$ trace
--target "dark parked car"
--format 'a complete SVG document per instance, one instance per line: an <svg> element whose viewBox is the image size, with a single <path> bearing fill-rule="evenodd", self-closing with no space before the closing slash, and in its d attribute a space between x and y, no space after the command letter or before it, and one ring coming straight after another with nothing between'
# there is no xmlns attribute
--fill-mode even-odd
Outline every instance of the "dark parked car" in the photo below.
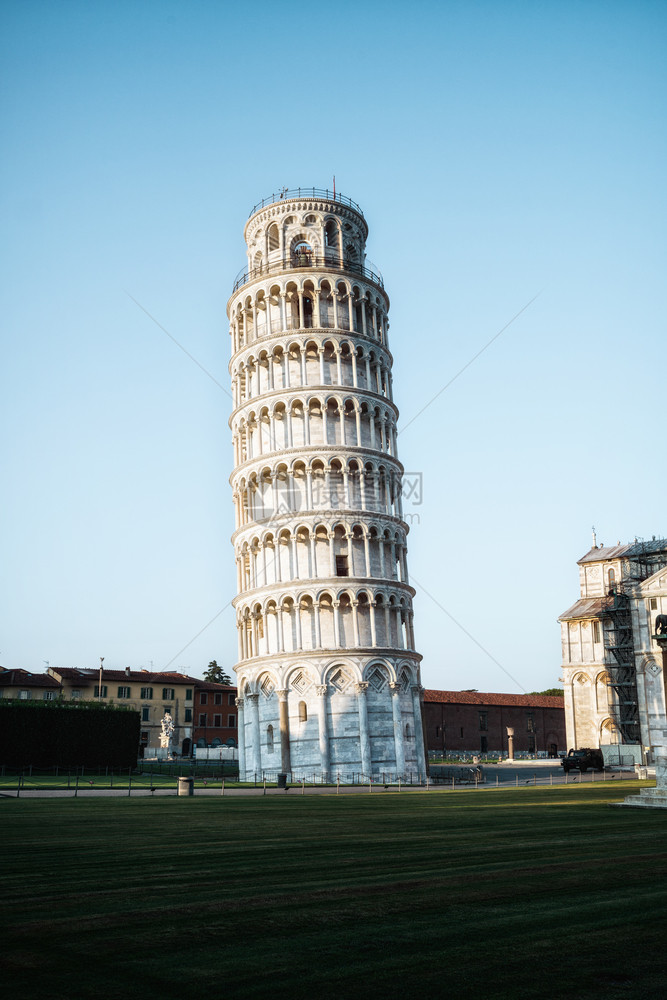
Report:
<svg viewBox="0 0 667 1000"><path fill-rule="evenodd" d="M581 748L579 749L570 749L567 756L561 760L561 764L566 773L574 768L584 772L590 767L600 771L604 769L604 761L602 753L598 748Z"/></svg>

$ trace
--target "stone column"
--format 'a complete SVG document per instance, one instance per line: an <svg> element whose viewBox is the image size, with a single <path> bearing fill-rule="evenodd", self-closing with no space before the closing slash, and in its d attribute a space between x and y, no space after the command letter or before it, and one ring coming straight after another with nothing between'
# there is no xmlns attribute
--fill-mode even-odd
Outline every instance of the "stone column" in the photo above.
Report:
<svg viewBox="0 0 667 1000"><path fill-rule="evenodd" d="M396 766L397 776L404 776L405 772L405 754L400 697L400 684L392 681L389 685L391 691L393 724Z"/></svg>
<svg viewBox="0 0 667 1000"><path fill-rule="evenodd" d="M244 699L237 697L235 701L237 709L238 750L239 779L244 781L246 768L245 763L245 737L244 714Z"/></svg>
<svg viewBox="0 0 667 1000"><path fill-rule="evenodd" d="M415 740L415 749L418 769L420 780L424 781L426 779L425 758L423 726L422 725L421 702L420 696L422 690L418 684L411 687L413 705Z"/></svg>
<svg viewBox="0 0 667 1000"><path fill-rule="evenodd" d="M259 694L246 694L244 700L248 702L250 714L250 723L251 765L250 772L261 776L261 743L259 713Z"/></svg>
<svg viewBox="0 0 667 1000"><path fill-rule="evenodd" d="M326 777L328 775L330 764L329 739L327 724L327 701L328 685L317 685L316 691L318 696L319 745L321 760L321 768Z"/></svg>
<svg viewBox="0 0 667 1000"><path fill-rule="evenodd" d="M277 635L279 652L285 652L284 634L283 611L282 602L277 608Z"/></svg>
<svg viewBox="0 0 667 1000"><path fill-rule="evenodd" d="M370 615L371 643L373 647L377 647L377 640L376 623L375 614L376 602L372 599L369 603Z"/></svg>
<svg viewBox="0 0 667 1000"><path fill-rule="evenodd" d="M280 735L281 757L281 772L288 774L291 772L291 763L288 706L288 689L279 689L277 693L279 701L279 715Z"/></svg>
<svg viewBox="0 0 667 1000"><path fill-rule="evenodd" d="M361 766L362 772L365 776L370 777L372 773L372 766L368 719L367 698L368 682L360 682L355 685L355 689L357 694L357 702L359 723L361 758Z"/></svg>
<svg viewBox="0 0 667 1000"><path fill-rule="evenodd" d="M360 646L360 634L358 616L358 601L354 598L351 602L352 611L353 631L355 643L356 647Z"/></svg>
<svg viewBox="0 0 667 1000"><path fill-rule="evenodd" d="M332 600L333 608L333 616L334 638L334 644L335 648L340 648L340 632L338 612L340 605L340 601L336 600Z"/></svg>

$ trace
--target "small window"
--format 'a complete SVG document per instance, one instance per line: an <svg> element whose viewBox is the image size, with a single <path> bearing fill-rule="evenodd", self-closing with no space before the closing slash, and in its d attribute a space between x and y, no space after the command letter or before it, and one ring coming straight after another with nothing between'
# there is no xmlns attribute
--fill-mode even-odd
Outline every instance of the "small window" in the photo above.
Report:
<svg viewBox="0 0 667 1000"><path fill-rule="evenodd" d="M405 728L405 736L407 740L411 739L411 728L409 723L406 723Z"/></svg>
<svg viewBox="0 0 667 1000"><path fill-rule="evenodd" d="M205 713L201 713L199 716L199 726L202 727L206 727L207 723L207 717Z"/></svg>
<svg viewBox="0 0 667 1000"><path fill-rule="evenodd" d="M142 713L141 717L142 721L146 722L150 722L150 707L142 707Z"/></svg>
<svg viewBox="0 0 667 1000"><path fill-rule="evenodd" d="M81 690L79 689L72 689L71 694L71 698L72 700L76 700L81 698Z"/></svg>
<svg viewBox="0 0 667 1000"><path fill-rule="evenodd" d="M535 726L534 713L526 713L527 731L529 733L535 733L536 731Z"/></svg>
<svg viewBox="0 0 667 1000"><path fill-rule="evenodd" d="M20 690L18 696L19 700L31 700L31 694L30 690Z"/></svg>
<svg viewBox="0 0 667 1000"><path fill-rule="evenodd" d="M218 692L214 694L214 702L217 706L222 704L222 692Z"/></svg>
<svg viewBox="0 0 667 1000"><path fill-rule="evenodd" d="M101 690L101 696L100 693L100 686L95 684L94 689L94 697L97 698L101 697L106 698L108 695L108 690L107 685L102 685Z"/></svg>
<svg viewBox="0 0 667 1000"><path fill-rule="evenodd" d="M274 751L274 733L273 726L269 725L267 728L267 752L272 754Z"/></svg>
<svg viewBox="0 0 667 1000"><path fill-rule="evenodd" d="M486 753L488 750L488 737L484 735L480 737L480 749L481 753Z"/></svg>
<svg viewBox="0 0 667 1000"><path fill-rule="evenodd" d="M164 706L163 710L163 714L172 714L172 706Z"/></svg>
<svg viewBox="0 0 667 1000"><path fill-rule="evenodd" d="M141 687L141 700L153 700L153 687Z"/></svg>
<svg viewBox="0 0 667 1000"><path fill-rule="evenodd" d="M149 743L149 731L141 731L140 736L140 746L147 747Z"/></svg>
<svg viewBox="0 0 667 1000"><path fill-rule="evenodd" d="M614 569L609 569L608 574L608 586L610 591L614 589L616 578Z"/></svg>
<svg viewBox="0 0 667 1000"><path fill-rule="evenodd" d="M657 610L657 598L650 598L649 601L649 609L652 610Z"/></svg>
<svg viewBox="0 0 667 1000"><path fill-rule="evenodd" d="M598 621L593 621L593 642L598 644L601 640L600 622Z"/></svg>
<svg viewBox="0 0 667 1000"><path fill-rule="evenodd" d="M201 692L200 695L200 704L202 705L206 705L207 703L207 693L205 692Z"/></svg>
<svg viewBox="0 0 667 1000"><path fill-rule="evenodd" d="M305 702L301 701L298 706L299 720L301 722L306 722L308 717L307 706Z"/></svg>
<svg viewBox="0 0 667 1000"><path fill-rule="evenodd" d="M235 705L235 695L231 693L228 697L228 703L231 705Z"/></svg>
<svg viewBox="0 0 667 1000"><path fill-rule="evenodd" d="M270 251L279 249L279 231L277 226L274 222L269 228L268 233L268 250Z"/></svg>
<svg viewBox="0 0 667 1000"><path fill-rule="evenodd" d="M236 716L231 714L228 717L228 726L233 728L236 727Z"/></svg>
<svg viewBox="0 0 667 1000"><path fill-rule="evenodd" d="M192 709L188 708L187 707L184 711L184 720L187 724L192 722Z"/></svg>
<svg viewBox="0 0 667 1000"><path fill-rule="evenodd" d="M131 688L128 686L119 686L117 690L117 697L120 699L129 699L131 696Z"/></svg>
<svg viewBox="0 0 667 1000"><path fill-rule="evenodd" d="M221 728L222 726L222 716L219 714L215 714L213 720L213 726L216 728Z"/></svg>
<svg viewBox="0 0 667 1000"><path fill-rule="evenodd" d="M187 688L186 690L185 697L185 701L189 701L193 700L193 689L191 688Z"/></svg>
<svg viewBox="0 0 667 1000"><path fill-rule="evenodd" d="M480 730L484 731L488 730L488 713L485 711L479 711L479 726Z"/></svg>
<svg viewBox="0 0 667 1000"><path fill-rule="evenodd" d="M162 695L163 700L174 700L175 694L173 688L163 688Z"/></svg>
<svg viewBox="0 0 667 1000"><path fill-rule="evenodd" d="M45 691L43 694L43 700L48 701L55 700L55 691L51 690L52 691Z"/></svg>
<svg viewBox="0 0 667 1000"><path fill-rule="evenodd" d="M348 559L347 555L338 555L336 558L336 575L339 577L347 577L349 574L349 570Z"/></svg>

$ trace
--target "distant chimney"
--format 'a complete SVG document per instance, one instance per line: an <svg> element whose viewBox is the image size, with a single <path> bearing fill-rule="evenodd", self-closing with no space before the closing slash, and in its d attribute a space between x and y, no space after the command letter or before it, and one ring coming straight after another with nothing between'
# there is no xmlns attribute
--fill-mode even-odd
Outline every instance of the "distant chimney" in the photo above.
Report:
<svg viewBox="0 0 667 1000"><path fill-rule="evenodd" d="M129 666L125 668L125 673L128 678L130 677L130 668Z"/></svg>

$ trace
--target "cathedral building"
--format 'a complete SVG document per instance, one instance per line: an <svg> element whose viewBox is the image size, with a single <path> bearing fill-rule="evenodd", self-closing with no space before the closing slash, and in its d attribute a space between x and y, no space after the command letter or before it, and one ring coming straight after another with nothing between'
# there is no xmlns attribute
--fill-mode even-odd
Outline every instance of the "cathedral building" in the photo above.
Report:
<svg viewBox="0 0 667 1000"><path fill-rule="evenodd" d="M231 478L236 515L233 541L238 575L236 596L239 765L245 776L282 774L328 780L412 775L426 777L419 656L414 641L412 599L407 567L407 533L401 501L403 468L397 456L397 409L392 398L392 359L388 338L389 301L380 272L366 258L367 224L359 205L335 192L301 188L271 196L254 207L244 228L248 265L237 278L228 304L231 344L233 471Z"/></svg>
<svg viewBox="0 0 667 1000"><path fill-rule="evenodd" d="M665 683L662 640L656 633L661 630L660 617L667 615L667 538L598 547L594 536L594 546L579 561L580 597L559 619L561 626L566 729L569 748L616 745L616 751L606 751L609 761L621 756L628 762L652 758L656 747L664 743Z"/></svg>

